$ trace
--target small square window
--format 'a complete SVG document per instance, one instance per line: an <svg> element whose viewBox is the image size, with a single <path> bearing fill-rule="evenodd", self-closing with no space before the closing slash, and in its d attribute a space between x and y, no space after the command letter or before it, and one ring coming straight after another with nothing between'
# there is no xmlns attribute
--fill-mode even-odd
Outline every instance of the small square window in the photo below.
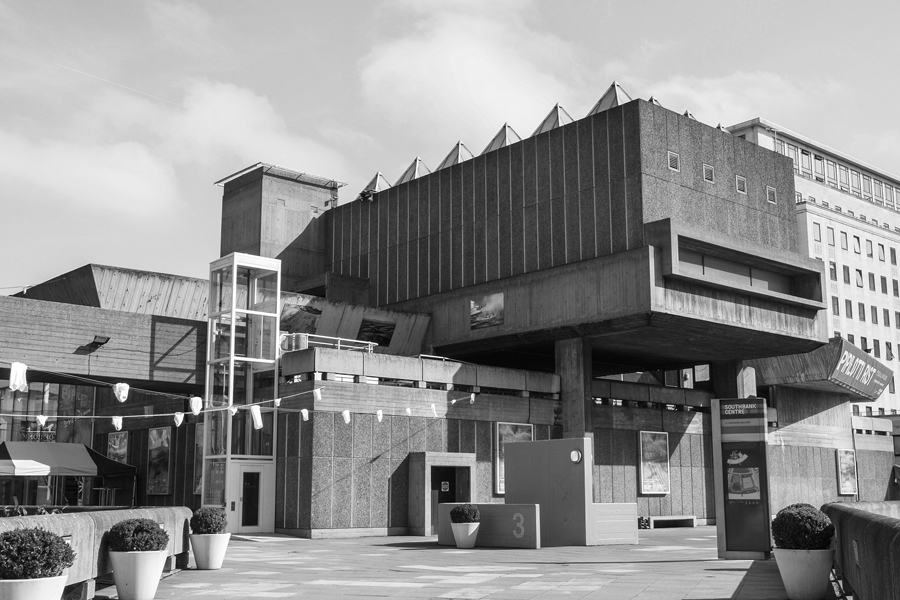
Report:
<svg viewBox="0 0 900 600"><path fill-rule="evenodd" d="M706 182L713 183L715 182L714 169L711 165L703 164L703 178Z"/></svg>
<svg viewBox="0 0 900 600"><path fill-rule="evenodd" d="M680 172L680 158L679 154L669 151L668 152L668 168L673 171Z"/></svg>
<svg viewBox="0 0 900 600"><path fill-rule="evenodd" d="M746 179L741 176L736 176L736 188L737 192L741 193L746 195L747 193Z"/></svg>
<svg viewBox="0 0 900 600"><path fill-rule="evenodd" d="M766 197L768 202L773 204L777 204L777 193L775 188L768 186L766 188Z"/></svg>

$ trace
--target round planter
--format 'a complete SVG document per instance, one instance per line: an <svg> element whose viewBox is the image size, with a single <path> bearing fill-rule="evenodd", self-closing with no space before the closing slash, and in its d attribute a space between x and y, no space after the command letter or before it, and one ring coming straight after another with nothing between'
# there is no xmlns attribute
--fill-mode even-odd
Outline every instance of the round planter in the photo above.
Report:
<svg viewBox="0 0 900 600"><path fill-rule="evenodd" d="M825 597L830 581L830 573L833 561L834 549L816 550L799 550L774 548L774 554L777 564L789 600L820 600Z"/></svg>
<svg viewBox="0 0 900 600"><path fill-rule="evenodd" d="M220 569L223 563L228 545L231 535L230 533L220 533L218 534L190 534L190 539L191 547L193 551L197 569L206 570L216 570Z"/></svg>
<svg viewBox="0 0 900 600"><path fill-rule="evenodd" d="M0 600L34 600L38 599L59 600L62 596L68 575L64 574L56 577L30 579L0 580Z"/></svg>
<svg viewBox="0 0 900 600"><path fill-rule="evenodd" d="M166 549L161 551L129 552L120 552L110 551L109 555L113 570L113 574L119 600L152 600L155 596L167 555Z"/></svg>
<svg viewBox="0 0 900 600"><path fill-rule="evenodd" d="M454 538L456 542L457 548L474 548L478 530L480 523L451 523L451 527L453 532Z"/></svg>

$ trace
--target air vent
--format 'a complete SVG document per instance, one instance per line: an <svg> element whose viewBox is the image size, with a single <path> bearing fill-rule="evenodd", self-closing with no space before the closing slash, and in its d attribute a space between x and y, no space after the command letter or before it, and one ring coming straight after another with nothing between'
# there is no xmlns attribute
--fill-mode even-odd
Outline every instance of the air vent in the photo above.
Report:
<svg viewBox="0 0 900 600"><path fill-rule="evenodd" d="M668 154L668 169L675 171L680 172L680 158L679 154L669 151Z"/></svg>
<svg viewBox="0 0 900 600"><path fill-rule="evenodd" d="M736 176L736 191L742 194L747 194L746 179L741 176Z"/></svg>
<svg viewBox="0 0 900 600"><path fill-rule="evenodd" d="M766 188L766 195L768 203L777 204L777 193L775 188L768 186Z"/></svg>
<svg viewBox="0 0 900 600"><path fill-rule="evenodd" d="M714 183L715 180L714 175L714 169L711 165L703 164L703 179L710 183Z"/></svg>

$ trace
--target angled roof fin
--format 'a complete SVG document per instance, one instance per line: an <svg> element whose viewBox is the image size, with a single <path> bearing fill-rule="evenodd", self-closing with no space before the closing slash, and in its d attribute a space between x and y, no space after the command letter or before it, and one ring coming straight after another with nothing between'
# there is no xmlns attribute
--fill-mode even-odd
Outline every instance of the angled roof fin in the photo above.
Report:
<svg viewBox="0 0 900 600"><path fill-rule="evenodd" d="M389 183L379 170L372 179L363 189L358 196L356 200L364 200L371 201L373 194L382 191L391 187Z"/></svg>
<svg viewBox="0 0 900 600"><path fill-rule="evenodd" d="M731 135L731 132L729 131L725 128L723 126L720 122L716 128L718 130L728 134Z"/></svg>
<svg viewBox="0 0 900 600"><path fill-rule="evenodd" d="M652 104L662 107L661 103L653 96L651 96L648 101Z"/></svg>
<svg viewBox="0 0 900 600"><path fill-rule="evenodd" d="M595 114L623 104L632 100L632 99L616 81L612 83L603 95L589 112L587 117Z"/></svg>
<svg viewBox="0 0 900 600"><path fill-rule="evenodd" d="M685 116L692 120L697 120L692 113L688 110L687 109L684 113L684 117Z"/></svg>
<svg viewBox="0 0 900 600"><path fill-rule="evenodd" d="M417 156L410 165L393 185L395 186L412 180L424 175L431 173L431 171L418 156Z"/></svg>
<svg viewBox="0 0 900 600"><path fill-rule="evenodd" d="M574 121L572 117L557 103L550 112L544 119L532 135L533 137Z"/></svg>
<svg viewBox="0 0 900 600"><path fill-rule="evenodd" d="M481 153L482 155L517 142L521 141L522 139L512 127L505 123L502 127Z"/></svg>
<svg viewBox="0 0 900 600"><path fill-rule="evenodd" d="M458 141L448 155L444 158L435 171L466 161L474 157L471 151L460 141Z"/></svg>

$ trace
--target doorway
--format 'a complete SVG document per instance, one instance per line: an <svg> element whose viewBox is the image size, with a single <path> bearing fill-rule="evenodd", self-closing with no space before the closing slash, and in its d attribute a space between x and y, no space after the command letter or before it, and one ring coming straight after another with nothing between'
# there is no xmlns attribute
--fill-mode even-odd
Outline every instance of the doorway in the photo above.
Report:
<svg viewBox="0 0 900 600"><path fill-rule="evenodd" d="M470 502L470 467L444 466L431 466L431 532L437 531L438 519L438 504L443 503Z"/></svg>
<svg viewBox="0 0 900 600"><path fill-rule="evenodd" d="M231 503L229 530L235 533L262 533L274 531L274 511L270 509L274 506L274 468L272 464L237 464L234 471L233 488L238 501Z"/></svg>

